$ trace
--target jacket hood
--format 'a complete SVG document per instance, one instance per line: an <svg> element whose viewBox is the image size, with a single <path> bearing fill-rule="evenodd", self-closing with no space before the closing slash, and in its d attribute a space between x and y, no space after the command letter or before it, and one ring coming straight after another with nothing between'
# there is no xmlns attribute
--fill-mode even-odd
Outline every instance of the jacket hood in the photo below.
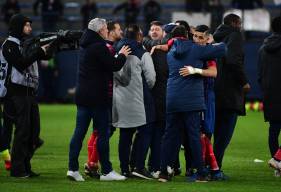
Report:
<svg viewBox="0 0 281 192"><path fill-rule="evenodd" d="M97 42L104 43L106 42L98 33L88 29L86 29L83 34L80 40L80 46L84 48L85 48L94 43L99 43Z"/></svg>
<svg viewBox="0 0 281 192"><path fill-rule="evenodd" d="M21 14L17 14L12 16L9 22L9 35L10 35L19 39L22 39L24 36L23 32L24 24L25 26L26 22L28 22L32 23L31 19Z"/></svg>
<svg viewBox="0 0 281 192"><path fill-rule="evenodd" d="M264 48L266 52L272 53L280 50L281 48L281 34L273 33L271 36L267 37L264 41Z"/></svg>
<svg viewBox="0 0 281 192"><path fill-rule="evenodd" d="M218 42L218 43L223 41L225 37L232 33L233 32L240 32L240 30L239 29L228 25L223 24L219 26L214 33L214 35L213 36L215 41Z"/></svg>
<svg viewBox="0 0 281 192"><path fill-rule="evenodd" d="M138 55L139 50L142 49L143 49L142 46L143 45L135 40L126 38L124 38L122 39L117 43L116 47L117 53L123 46L128 45L131 49L132 53L129 55Z"/></svg>
<svg viewBox="0 0 281 192"><path fill-rule="evenodd" d="M171 53L177 58L182 57L180 56L186 55L187 51L188 53L192 47L192 41L185 39L179 39L175 40L171 49L170 50Z"/></svg>

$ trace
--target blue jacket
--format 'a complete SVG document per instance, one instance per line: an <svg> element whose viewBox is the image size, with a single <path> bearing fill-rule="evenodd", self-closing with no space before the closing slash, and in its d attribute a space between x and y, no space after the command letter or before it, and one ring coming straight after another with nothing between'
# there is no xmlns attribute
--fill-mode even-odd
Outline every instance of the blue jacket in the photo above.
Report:
<svg viewBox="0 0 281 192"><path fill-rule="evenodd" d="M167 113L181 112L194 111L200 111L205 110L204 89L203 82L203 78L198 75L190 75L186 77L182 77L179 73L179 69L187 65L197 68L203 68L203 61L212 59L224 56L226 47L223 43L215 45L200 46L188 40L176 39L174 43L167 55L167 59L169 68L169 76L167 86L167 97L166 101L167 107Z"/></svg>

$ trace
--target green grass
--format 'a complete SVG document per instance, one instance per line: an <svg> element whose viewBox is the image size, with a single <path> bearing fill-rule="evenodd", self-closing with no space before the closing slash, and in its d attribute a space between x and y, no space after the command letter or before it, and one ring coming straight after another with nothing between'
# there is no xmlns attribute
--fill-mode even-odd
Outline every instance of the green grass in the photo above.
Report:
<svg viewBox="0 0 281 192"><path fill-rule="evenodd" d="M117 192L125 192L130 191L134 192L167 191L187 192L200 191L276 191L280 191L281 187L281 178L275 178L273 175L273 170L269 169L266 163L270 156L267 143L268 125L264 123L262 113L254 112L249 112L247 117L240 117L231 144L226 153L224 161L224 172L230 176L230 180L222 182L194 183L186 183L183 175L175 178L172 182L166 183L160 183L156 181L147 181L135 179L131 179L124 182L101 182L87 177L86 182L80 183L72 182L66 179L66 173L68 165L68 151L69 143L75 124L75 119L76 107L73 105L40 105L41 117L41 124L42 130L41 135L45 142L44 146L38 150L32 161L33 170L42 174L39 178L27 179L17 179L8 177L8 173L4 169L3 163L0 164L0 192L33 192L41 191L48 192L73 191L77 192L81 191L108 192L112 191ZM111 158L114 169L119 170L119 164L117 150L117 140L119 134L117 130L111 140ZM82 167L87 158L86 143L86 139L80 157L80 170L83 171ZM265 163L253 163L254 158L263 159ZM181 151L181 160L183 163L183 155Z"/></svg>

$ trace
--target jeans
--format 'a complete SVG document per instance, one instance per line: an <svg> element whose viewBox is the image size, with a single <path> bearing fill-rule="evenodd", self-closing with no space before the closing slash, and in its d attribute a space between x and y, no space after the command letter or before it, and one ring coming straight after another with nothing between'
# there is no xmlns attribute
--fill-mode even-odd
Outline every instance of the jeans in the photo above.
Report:
<svg viewBox="0 0 281 192"><path fill-rule="evenodd" d="M93 120L95 129L98 131L99 136L97 140L97 145L98 153L100 158L101 170L103 174L107 174L112 171L112 165L109 159L109 139L110 135L109 116L109 107L95 107L93 108L81 106L77 106L76 127L70 143L69 160L69 170L73 171L77 171L79 168L79 164L78 159L80 151L82 147L82 144L88 129L91 120Z"/></svg>

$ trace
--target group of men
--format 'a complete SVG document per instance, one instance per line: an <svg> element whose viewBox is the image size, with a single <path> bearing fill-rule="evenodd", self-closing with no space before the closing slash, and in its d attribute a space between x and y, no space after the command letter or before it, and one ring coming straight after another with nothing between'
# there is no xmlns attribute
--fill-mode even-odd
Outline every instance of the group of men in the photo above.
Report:
<svg viewBox="0 0 281 192"><path fill-rule="evenodd" d="M78 156L89 125L92 119L94 131L88 143L89 158L85 166L85 174L96 177L99 163L101 167L99 180L123 180L132 176L147 179L156 178L164 182L171 180L171 175L180 173L180 166L178 160L180 145L184 145L186 152L186 173L189 181L207 181L210 177L214 180L227 178L221 170L224 153L231 139L238 115L244 115L244 94L250 88L243 67L242 35L240 31L241 20L238 15L231 14L225 17L224 22L214 34L214 40L220 44L213 44L213 37L210 33L208 26L198 25L192 35L189 25L184 21L179 21L165 25L158 21L151 22L149 37L143 37L141 28L136 25L129 25L122 36L120 25L115 22L106 23L104 19L96 18L90 21L81 41L81 47L76 94L77 113L75 130L70 143L68 178L77 181L84 181L83 177L79 172ZM120 128L120 132L118 149L119 155L121 175L114 171L109 158L109 139L112 132L112 127ZM214 132L214 156L210 140ZM148 169L146 169L145 162L149 149ZM206 171L206 167L210 167L210 172Z"/></svg>
<svg viewBox="0 0 281 192"><path fill-rule="evenodd" d="M181 143L185 150L187 180L191 182L213 180L223 180L227 178L221 171L224 153L232 137L238 116L245 115L245 95L250 87L243 68L244 59L240 17L234 14L228 14L212 36L207 25L198 25L193 32L185 21L179 21L165 25L158 21L151 22L149 37L144 38L140 27L134 24L127 27L123 34L119 23L98 18L91 20L80 41L79 63L75 102L77 106L76 125L70 144L67 177L75 181L85 181L79 170L78 158L83 141L91 121L93 120L93 132L88 143L88 161L84 166L86 175L97 176L103 181L118 180L134 177L149 179L155 178L162 182L166 182L181 172L178 157ZM21 45L31 33L31 20L20 14L12 16L9 26L10 35L2 45L1 56L1 96L5 99L3 112L11 123L16 125L12 149L11 166L11 177L34 177L40 175L32 171L30 161L36 149L41 146L39 113L35 95L38 84L37 60L47 59L50 54L49 45L35 48L27 53ZM279 174L281 167L280 147L278 150L278 137L280 130L280 90L272 81L279 82L280 78L278 74L280 57L280 16L272 21L273 35L266 39L260 54L260 81L264 92L265 112L265 119L270 122L270 146L272 158L269 163ZM120 129L119 143L118 147L121 175L113 170L109 153L109 139L116 127ZM1 127L0 151L5 150L7 127ZM145 162L149 149L148 171L145 167ZM210 143L214 134L214 146Z"/></svg>

